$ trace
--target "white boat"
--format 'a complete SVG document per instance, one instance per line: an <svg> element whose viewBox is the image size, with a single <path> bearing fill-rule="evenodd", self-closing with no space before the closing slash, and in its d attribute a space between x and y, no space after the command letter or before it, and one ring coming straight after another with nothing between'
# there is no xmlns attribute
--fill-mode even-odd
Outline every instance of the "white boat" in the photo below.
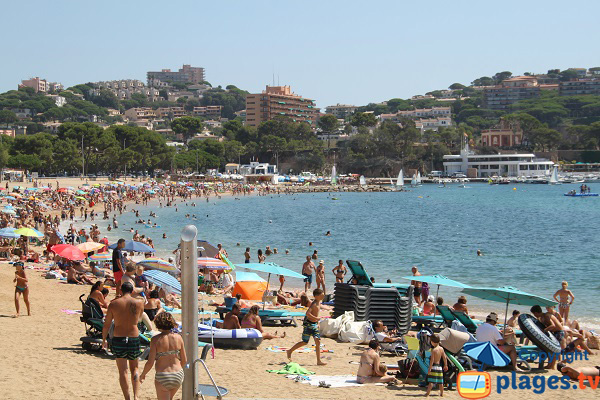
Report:
<svg viewBox="0 0 600 400"><path fill-rule="evenodd" d="M417 178L416 176L417 185L419 185L419 187L422 183L422 180L420 172L417 172Z"/></svg>
<svg viewBox="0 0 600 400"><path fill-rule="evenodd" d="M362 174L359 179L359 183L361 186L365 186L367 184L366 181L365 177Z"/></svg>
<svg viewBox="0 0 600 400"><path fill-rule="evenodd" d="M561 183L558 178L558 167L556 166L554 166L553 170L548 183L552 185L560 185Z"/></svg>
<svg viewBox="0 0 600 400"><path fill-rule="evenodd" d="M335 164L334 164L332 168L331 177L331 183L332 185L336 185L337 183L336 169Z"/></svg>
<svg viewBox="0 0 600 400"><path fill-rule="evenodd" d="M411 185L412 187L416 187L417 185L417 179L415 174L413 174L413 176L411 180Z"/></svg>
<svg viewBox="0 0 600 400"><path fill-rule="evenodd" d="M403 170L401 169L398 175L396 183L396 188L402 188L404 185L404 181Z"/></svg>

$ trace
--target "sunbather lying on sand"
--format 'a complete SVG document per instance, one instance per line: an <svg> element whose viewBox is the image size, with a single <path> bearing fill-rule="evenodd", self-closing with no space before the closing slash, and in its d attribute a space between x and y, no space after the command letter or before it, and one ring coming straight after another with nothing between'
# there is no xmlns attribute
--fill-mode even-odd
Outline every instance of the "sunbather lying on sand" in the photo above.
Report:
<svg viewBox="0 0 600 400"><path fill-rule="evenodd" d="M589 376L600 376L600 366L590 367L581 367L577 369L567 366L562 363L558 363L557 368L558 371L567 376L572 380L577 381L580 375Z"/></svg>

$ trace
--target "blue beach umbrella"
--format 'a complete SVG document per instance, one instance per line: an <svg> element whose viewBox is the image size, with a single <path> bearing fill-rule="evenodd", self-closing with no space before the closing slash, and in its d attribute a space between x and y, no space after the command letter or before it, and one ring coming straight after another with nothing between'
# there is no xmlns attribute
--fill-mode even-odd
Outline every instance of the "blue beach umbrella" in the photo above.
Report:
<svg viewBox="0 0 600 400"><path fill-rule="evenodd" d="M505 322L505 327L507 318L509 304L512 303L517 305L528 306L540 305L542 307L555 306L557 302L546 298L525 292L513 287L507 286L498 288L480 287L467 287L462 290L463 293L477 297L481 299L497 302L506 303Z"/></svg>
<svg viewBox="0 0 600 400"><path fill-rule="evenodd" d="M181 284L176 278L169 274L165 272L157 270L146 270L143 274L149 281L156 285L161 287L166 288L181 295Z"/></svg>
<svg viewBox="0 0 600 400"><path fill-rule="evenodd" d="M122 250L142 253L155 252L155 249L143 243L135 241L126 241L125 246ZM117 243L115 243L111 245L110 244L109 249L114 249L117 247Z"/></svg>
<svg viewBox="0 0 600 400"><path fill-rule="evenodd" d="M463 348L468 356L482 363L480 370L482 371L485 365L500 367L507 366L512 360L496 346L490 342L486 341L487 342L473 342L464 344Z"/></svg>
<svg viewBox="0 0 600 400"><path fill-rule="evenodd" d="M15 228L7 227L5 228L0 229L0 237L11 238L18 238L21 236L18 234L14 233L14 232L16 229Z"/></svg>

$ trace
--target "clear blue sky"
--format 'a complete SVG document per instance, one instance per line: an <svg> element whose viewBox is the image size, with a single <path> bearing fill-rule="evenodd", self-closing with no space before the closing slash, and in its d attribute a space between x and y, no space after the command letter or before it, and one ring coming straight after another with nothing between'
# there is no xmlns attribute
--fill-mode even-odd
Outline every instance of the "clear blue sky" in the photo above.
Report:
<svg viewBox="0 0 600 400"><path fill-rule="evenodd" d="M600 2L583 0L573 3L552 0L504 1L385 1L291 0L136 1L132 0L79 1L73 0L31 1L5 1L2 7L3 43L1 53L0 92L16 88L21 79L37 76L68 85L93 81L130 78L145 80L147 70L176 69L185 63L206 68L207 78L214 86L232 84L250 91L260 91L275 78L303 96L315 99L320 107L340 103L360 105L445 88L453 82L469 83L475 78L505 70L518 74L525 72L545 72L551 68L587 67L600 66L600 32L597 28Z"/></svg>

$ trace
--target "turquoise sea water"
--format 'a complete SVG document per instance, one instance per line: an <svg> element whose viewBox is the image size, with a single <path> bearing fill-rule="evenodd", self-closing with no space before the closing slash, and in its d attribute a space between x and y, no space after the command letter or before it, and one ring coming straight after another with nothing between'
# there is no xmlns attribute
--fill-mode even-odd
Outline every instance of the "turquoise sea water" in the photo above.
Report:
<svg viewBox="0 0 600 400"><path fill-rule="evenodd" d="M257 249L268 245L280 252L267 259L299 272L306 256L318 249L319 259L325 260L328 282L331 286L334 279L331 270L339 259L358 259L379 283L389 279L403 282L402 276L410 275L411 265L417 265L423 275L442 274L473 286L513 286L525 291L551 298L564 279L577 298L570 313L590 326L600 324L600 304L596 298L600 288L596 272L599 266L600 198L571 198L561 195L578 185L549 186L545 185L504 185L470 184L470 188L459 188L456 184L444 189L433 185L426 185L408 192L368 193L303 194L260 197L256 196L243 197L239 200L228 197L206 203L205 199L194 199L196 207L177 202L178 212L173 208L159 208L158 204L145 207L128 205L128 209L137 208L144 220L152 209L159 217L151 219L162 228L147 228L134 222L136 218L130 211L118 218L121 230L132 227L153 238L159 255L167 257L177 245L181 228L191 222L198 227L200 237L214 244L223 243L234 263L243 262L243 251L249 246L255 262ZM504 312L504 305L468 297L471 310ZM459 294L457 289L441 287L440 294L452 305ZM108 232L111 242L121 236L131 240L130 232ZM288 279L292 286L300 287L302 282ZM197 221L184 217L187 213L196 215ZM108 221L102 221L99 228L104 232ZM485 256L477 257L476 249L481 249ZM329 237L324 236L328 229L333 234ZM162 239L163 232L167 233L168 239ZM291 250L289 255L284 254L285 249Z"/></svg>

